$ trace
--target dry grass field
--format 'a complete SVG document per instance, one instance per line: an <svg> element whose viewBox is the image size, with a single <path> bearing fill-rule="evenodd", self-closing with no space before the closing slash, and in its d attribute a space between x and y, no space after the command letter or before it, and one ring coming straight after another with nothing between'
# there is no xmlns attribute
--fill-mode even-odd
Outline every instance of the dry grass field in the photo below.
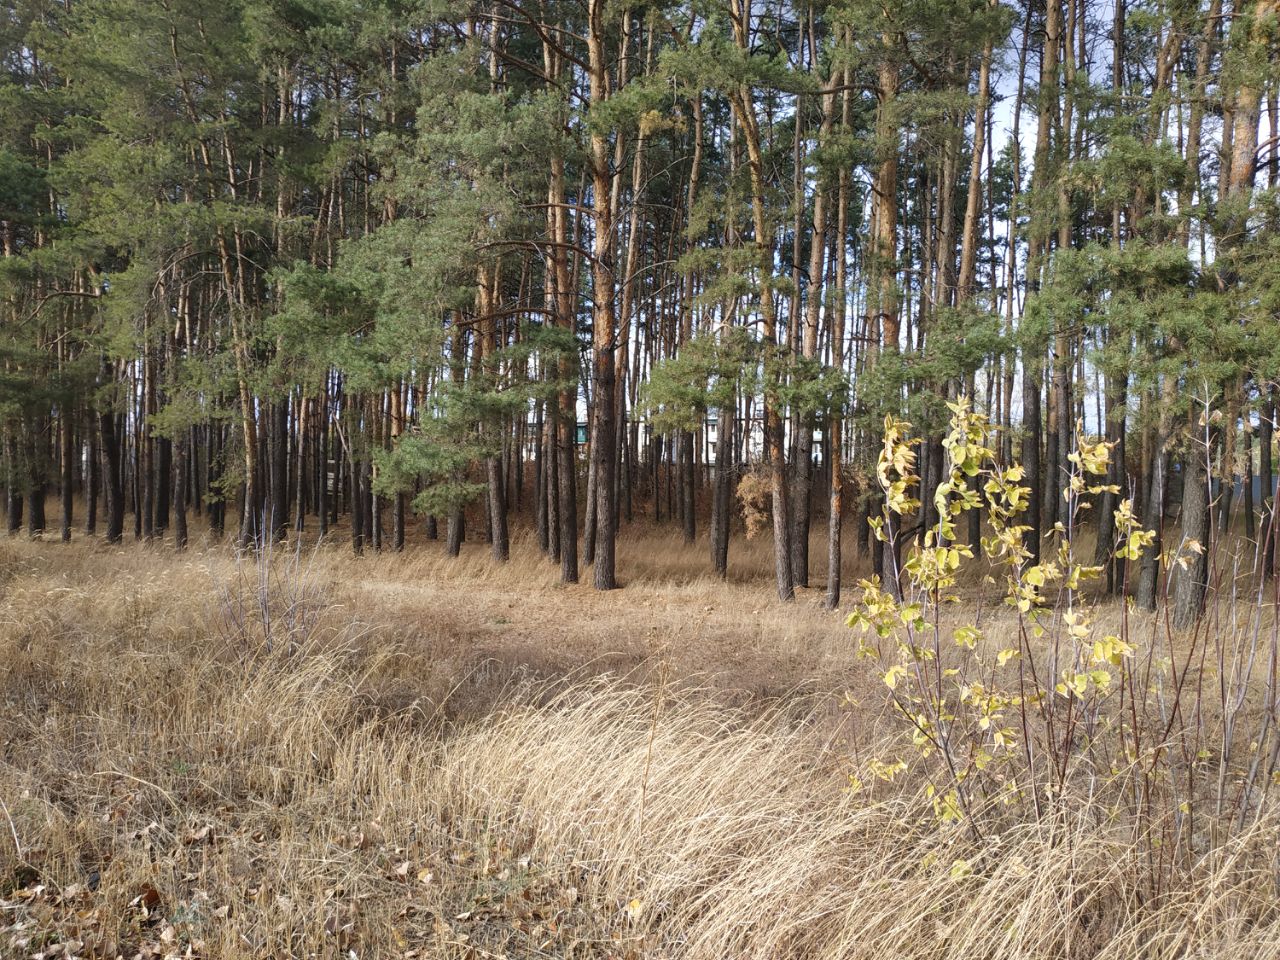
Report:
<svg viewBox="0 0 1280 960"><path fill-rule="evenodd" d="M859 793L847 789L852 770L896 736L881 683L839 615L822 609L817 589L784 606L770 598L768 543L737 549L731 583L706 578L704 552L659 534L621 542L625 589L608 594L558 585L556 571L523 542L501 569L474 543L451 563L435 544L355 560L341 544L237 559L225 546L200 545L181 555L162 545L0 541L0 957L862 958L1244 958L1280 956L1279 817L1269 812L1152 884L1151 849L1086 796L1039 821L1008 820L979 839L923 815L922 784L906 776Z"/></svg>

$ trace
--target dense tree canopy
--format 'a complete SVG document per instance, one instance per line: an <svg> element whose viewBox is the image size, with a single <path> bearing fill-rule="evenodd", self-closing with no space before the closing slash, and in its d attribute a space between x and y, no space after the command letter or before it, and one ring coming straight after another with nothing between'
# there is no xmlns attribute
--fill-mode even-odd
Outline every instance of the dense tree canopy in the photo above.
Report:
<svg viewBox="0 0 1280 960"><path fill-rule="evenodd" d="M828 529L827 599L839 602L843 539L892 572L866 525L877 491L867 480L885 414L908 415L920 432L923 482L941 478L945 400L967 393L1003 428L1003 456L1023 459L1034 495L1025 521L1034 550L1065 516L1061 485L1080 430L1115 442L1113 484L1096 516L1110 584L1149 605L1167 585L1158 541L1128 574L1109 544L1116 496L1131 496L1148 528L1179 514L1185 536L1205 544L1237 514L1269 571L1275 383L1280 374L1277 56L1280 7L1274 0L811 0L476 0L224 0L14 0L0 19L0 417L9 531L45 529L45 496L60 493L62 537L70 538L78 503L90 532L187 540L190 513L243 542L348 523L353 549L400 549L408 536L485 539L504 558L512 522L527 523L570 582L588 562L598 588L616 586L614 542L625 524L678 520L689 540L709 514L711 565L724 574L742 491L767 490L780 597L810 583L811 522ZM1184 617L1198 610L1205 580L1194 569L1172 577Z"/></svg>

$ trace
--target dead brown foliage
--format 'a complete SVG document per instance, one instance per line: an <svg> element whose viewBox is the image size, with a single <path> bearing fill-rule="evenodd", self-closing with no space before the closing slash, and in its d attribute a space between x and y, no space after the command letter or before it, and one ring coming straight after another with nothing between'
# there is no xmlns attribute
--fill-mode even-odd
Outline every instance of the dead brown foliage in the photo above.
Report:
<svg viewBox="0 0 1280 960"><path fill-rule="evenodd" d="M337 547L237 560L222 546L175 554L163 546L0 543L0 955L20 957L756 957L1260 957L1277 955L1276 873L1257 852L1276 849L1277 819L1268 814L1249 832L1152 892L1136 846L1089 815L1010 826L982 848L927 821L910 782L855 795L844 789L849 768L889 734L877 678L856 659L847 629L812 596L787 607L767 599L768 544L738 552L730 584L705 578L703 554L662 536L623 543L628 589L607 594L556 584L556 572L525 543L501 569L477 546L451 564L432 546L356 560Z"/></svg>

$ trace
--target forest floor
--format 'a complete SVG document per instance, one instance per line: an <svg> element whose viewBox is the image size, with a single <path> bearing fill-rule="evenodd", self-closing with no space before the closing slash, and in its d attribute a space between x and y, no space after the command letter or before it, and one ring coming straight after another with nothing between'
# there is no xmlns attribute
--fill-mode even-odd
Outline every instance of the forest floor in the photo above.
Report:
<svg viewBox="0 0 1280 960"><path fill-rule="evenodd" d="M1106 832L1015 825L985 850L920 818L919 786L906 783L868 795L847 790L852 766L893 736L880 675L857 656L857 640L815 587L787 606L773 599L767 542L736 547L729 583L706 576L706 550L664 532L622 538L618 563L626 588L608 593L558 584L558 571L522 540L502 566L478 543L450 562L438 543L354 559L343 544L238 558L225 546L195 545L183 554L155 545L0 541L0 956L35 957L874 958L1280 956L1280 922L1264 885L1229 863L1214 863L1146 906L1139 854ZM983 613L993 631L1007 615L997 607ZM956 862L986 864L958 878Z"/></svg>

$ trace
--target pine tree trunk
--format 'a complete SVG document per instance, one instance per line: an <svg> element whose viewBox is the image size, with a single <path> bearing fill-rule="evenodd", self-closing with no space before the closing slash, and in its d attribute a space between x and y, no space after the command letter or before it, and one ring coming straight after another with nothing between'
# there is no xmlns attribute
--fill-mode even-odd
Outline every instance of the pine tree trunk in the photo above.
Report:
<svg viewBox="0 0 1280 960"><path fill-rule="evenodd" d="M404 493L399 492L394 495L392 506L393 515L392 520L392 549L396 552L402 552L405 546L406 508L406 498Z"/></svg>
<svg viewBox="0 0 1280 960"><path fill-rule="evenodd" d="M45 475L45 456L37 437L43 432L39 421L29 422L27 442L27 464L28 474L27 499L27 523L28 535L34 538L42 535L47 525L45 505L47 490Z"/></svg>
<svg viewBox="0 0 1280 960"><path fill-rule="evenodd" d="M1246 422L1242 440L1243 444L1242 473L1241 479L1242 483L1244 530L1245 538L1250 541L1256 543L1255 514L1256 508L1253 490L1253 450L1254 434Z"/></svg>
<svg viewBox="0 0 1280 960"><path fill-rule="evenodd" d="M828 561L826 606L834 610L840 605L842 588L842 532L845 484L843 454L845 409L841 406L833 406L828 427L830 475L828 522ZM847 316L847 267L846 244L850 181L849 170L841 168L838 178L836 230L832 245L834 253L835 270L831 336L831 365L839 375L845 372L844 346ZM842 94L841 133L847 133L851 125L852 102L851 89L852 73L847 67L840 79L845 89ZM847 35L842 35L841 42L847 41Z"/></svg>
<svg viewBox="0 0 1280 960"><path fill-rule="evenodd" d="M552 556L560 561L562 583L577 583L579 578L576 485L576 410L577 392L574 360L566 355L558 358L558 376L563 385L556 404L550 406L551 456L554 462L549 465L548 501L548 528ZM565 159L558 151L552 151L548 188L548 225L552 240L549 256L552 278L549 289L554 295L555 323L570 336L576 332L575 284L569 268L569 213L565 203ZM565 66L564 59L552 43L545 40L542 45L544 67L550 88L554 89ZM567 121L562 114L556 118L559 124Z"/></svg>
<svg viewBox="0 0 1280 960"><path fill-rule="evenodd" d="M734 430L734 417L736 398L732 398L718 411L715 477L710 538L713 568L719 577L727 579L733 488L733 464L732 449Z"/></svg>
<svg viewBox="0 0 1280 960"><path fill-rule="evenodd" d="M167 438L160 437L155 439L156 465L155 521L154 525L156 536L162 536L168 529L170 520L172 485L172 442Z"/></svg>
<svg viewBox="0 0 1280 960"><path fill-rule="evenodd" d="M589 566L594 566L597 528L596 522L598 506L596 490L597 478L596 467L596 423L594 409L588 399L587 406L588 430L588 446L583 539L583 562Z"/></svg>
<svg viewBox="0 0 1280 960"><path fill-rule="evenodd" d="M1125 581L1124 559L1115 556L1115 512L1121 500L1127 497L1125 487L1127 483L1126 454L1125 445L1128 373L1125 371L1108 375L1105 403L1106 435L1113 444L1106 482L1119 488L1117 494L1107 490L1101 496L1098 509L1098 530L1094 564L1107 567L1107 588L1109 592L1122 593Z"/></svg>
<svg viewBox="0 0 1280 960"><path fill-rule="evenodd" d="M66 409L62 409L60 417L61 463L61 541L66 543L71 541L71 529L73 522L74 496L74 485L75 443L73 422Z"/></svg>
<svg viewBox="0 0 1280 960"><path fill-rule="evenodd" d="M751 182L751 198L755 249L760 280L759 304L762 319L767 383L764 400L764 439L770 468L771 500L777 594L782 601L794 600L791 539L792 529L790 513L784 425L776 393L782 382L782 370L774 353L780 349L773 280L774 237L766 210L765 161L751 87L738 87L736 108L746 144ZM749 24L736 19L734 25L735 38L740 48L746 49L749 42Z"/></svg>
<svg viewBox="0 0 1280 960"><path fill-rule="evenodd" d="M1176 628L1184 629L1194 625L1203 611L1208 577L1210 546L1210 512L1209 475L1206 459L1209 455L1203 437L1204 430L1196 427L1198 410L1192 417L1191 440L1185 462L1182 504L1182 523L1184 544L1195 540L1201 549L1190 554L1190 562L1185 569L1178 570L1173 587L1173 623Z"/></svg>
<svg viewBox="0 0 1280 960"><path fill-rule="evenodd" d="M104 510L106 518L105 542L113 544L121 542L123 537L125 509L123 483L123 450L118 433L115 413L108 411L100 413L99 425L104 463Z"/></svg>
<svg viewBox="0 0 1280 960"><path fill-rule="evenodd" d="M180 439L175 446L174 455L175 467L172 472L173 492L172 496L174 539L176 548L181 551L187 546L188 540L187 507L187 488L188 452L185 439Z"/></svg>
<svg viewBox="0 0 1280 960"><path fill-rule="evenodd" d="M350 509L351 539L354 555L361 555L365 546L366 532L364 528L364 518L362 484L362 470L360 462L353 457L349 459L350 481Z"/></svg>
<svg viewBox="0 0 1280 960"><path fill-rule="evenodd" d="M1273 460L1273 450L1275 403L1275 389L1269 385L1263 388L1262 407L1260 413L1259 440L1260 520L1259 531L1262 559L1263 576L1272 576L1274 572L1275 547L1274 538L1275 482Z"/></svg>
<svg viewBox="0 0 1280 960"><path fill-rule="evenodd" d="M488 489L492 554L494 559L500 562L508 561L510 552L509 545L508 527L504 497L502 467L500 457L490 456L487 461Z"/></svg>
<svg viewBox="0 0 1280 960"><path fill-rule="evenodd" d="M363 524L366 544L371 545L375 552L380 552L382 548L382 523L381 498L375 494L372 483L373 475L371 460L366 457L361 464L361 502L364 513Z"/></svg>
<svg viewBox="0 0 1280 960"><path fill-rule="evenodd" d="M222 479L226 445L224 429L219 425L213 425L210 431L212 435L209 462L209 488L218 490L217 499L211 504L209 518L211 531L215 537L222 538L225 534L226 508L226 496L220 485Z"/></svg>
<svg viewBox="0 0 1280 960"><path fill-rule="evenodd" d="M574 417L573 394L566 390L562 395L559 419L557 510L559 517L559 534L558 538L561 567L561 579L563 583L577 583L579 578L577 543L576 444L576 422ZM563 369L562 376L568 375L568 369Z"/></svg>
<svg viewBox="0 0 1280 960"><path fill-rule="evenodd" d="M99 491L101 480L100 458L101 454L98 441L98 433L95 428L92 416L87 416L84 425L84 431L87 436L87 456L85 484L86 514L85 533L91 537L96 534Z"/></svg>
<svg viewBox="0 0 1280 960"><path fill-rule="evenodd" d="M545 403L539 399L535 404L534 473L534 493L535 527L539 550L545 557L549 552L548 503L547 492L548 486L546 473L549 460L546 456L546 435L544 419Z"/></svg>
<svg viewBox="0 0 1280 960"><path fill-rule="evenodd" d="M680 439L682 499L684 504L683 525L683 539L686 544L694 543L696 536L696 516L697 510L695 477L694 434L690 431L681 431Z"/></svg>
<svg viewBox="0 0 1280 960"><path fill-rule="evenodd" d="M336 492L331 482L335 477L336 445L333 434L331 422L333 399L329 393L328 376L318 400L319 405L315 413L314 450L312 460L315 511L320 537L326 536L332 523L332 515Z"/></svg>
<svg viewBox="0 0 1280 960"><path fill-rule="evenodd" d="M449 515L447 527L447 533L446 552L449 557L454 558L459 557L461 546L465 538L465 514L463 509L460 505L452 508Z"/></svg>
<svg viewBox="0 0 1280 960"><path fill-rule="evenodd" d="M1039 563L1041 536L1041 493L1040 444L1040 392L1039 375L1041 360L1036 356L1033 348L1028 347L1023 353L1023 417L1021 463L1025 472L1025 484L1028 489L1027 507L1021 522L1029 528L1024 536L1024 544L1030 554L1030 563Z"/></svg>
<svg viewBox="0 0 1280 960"><path fill-rule="evenodd" d="M546 449L544 453L546 476L544 496L546 501L548 552L552 560L559 566L561 559L560 555L559 484L557 429L558 419L555 404L549 401L548 408L547 434L545 443Z"/></svg>
<svg viewBox="0 0 1280 960"><path fill-rule="evenodd" d="M592 187L593 240L591 266L593 300L592 319L592 385L595 398L591 443L590 501L594 508L594 586L601 591L616 588L615 564L617 475L615 349L613 206L613 178L607 139L603 130L593 126L590 137L590 168ZM609 63L604 41L606 3L602 0L589 0L587 41L590 99L592 106L602 106L609 97Z"/></svg>
<svg viewBox="0 0 1280 960"><path fill-rule="evenodd" d="M1136 596L1137 604L1143 609L1154 611L1157 605L1160 556L1163 546L1163 531L1164 509L1168 491L1171 452L1168 448L1171 425L1170 416L1176 388L1172 375L1166 375L1162 390L1161 412L1150 459L1150 479L1143 504L1142 529L1156 533L1154 542L1144 550L1139 567L1139 578Z"/></svg>
<svg viewBox="0 0 1280 960"><path fill-rule="evenodd" d="M295 467L296 471L295 497L296 507L293 527L296 534L300 535L305 531L307 508L312 504L313 498L308 496L308 479L314 475L308 468L308 459L313 457L311 432L314 428L312 421L314 403L311 397L299 395L296 437Z"/></svg>

